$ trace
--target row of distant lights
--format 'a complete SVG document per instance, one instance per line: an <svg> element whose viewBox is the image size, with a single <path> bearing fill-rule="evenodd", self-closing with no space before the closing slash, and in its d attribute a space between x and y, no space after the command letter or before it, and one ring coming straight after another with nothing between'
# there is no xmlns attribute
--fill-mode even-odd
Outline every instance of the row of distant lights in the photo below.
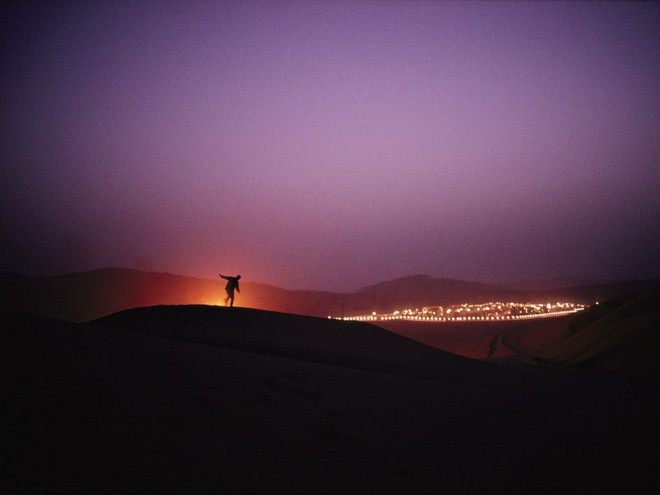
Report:
<svg viewBox="0 0 660 495"><path fill-rule="evenodd" d="M545 305L512 303L491 304L490 306L497 306L501 310L501 306L528 307L538 310L542 308L546 309L546 313L536 313L521 315L481 316L428 316L420 315L411 310L397 311L391 314L384 314L380 315L375 312L369 315L346 317L337 317L336 319L347 321L387 321L396 320L419 321L451 322L470 321L488 321L521 320L540 318L556 317L575 313L584 310L586 306L570 303L558 303L553 306L549 304ZM454 312L461 312L464 310L471 313L471 308L464 304L461 308L459 308ZM477 310L484 307L484 305L478 305ZM491 308L486 306L485 311ZM563 309L554 309L555 307Z"/></svg>

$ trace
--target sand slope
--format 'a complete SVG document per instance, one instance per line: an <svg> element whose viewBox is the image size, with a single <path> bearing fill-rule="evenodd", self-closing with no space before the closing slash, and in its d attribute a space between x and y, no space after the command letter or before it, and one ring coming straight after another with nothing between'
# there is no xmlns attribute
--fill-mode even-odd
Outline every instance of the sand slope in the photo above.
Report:
<svg viewBox="0 0 660 495"><path fill-rule="evenodd" d="M660 291L654 291L631 297L624 297L610 300L590 308L570 321L567 334L562 338L533 347L524 341L524 336L518 337L518 343L534 349L530 356L529 362L550 364L563 367L570 366L579 366L594 369L651 371L656 373L660 371Z"/></svg>
<svg viewBox="0 0 660 495"><path fill-rule="evenodd" d="M658 440L654 417L660 412L651 400L649 383L619 383L588 376L546 376L506 370L441 353L372 327L265 312L201 307L159 307L122 313L92 324L75 324L2 312L3 412L2 484L4 493L36 492L285 493L564 493L610 489L639 492L645 483L657 483L657 455L644 453Z"/></svg>
<svg viewBox="0 0 660 495"><path fill-rule="evenodd" d="M562 338L563 333L568 331L568 323L571 317L551 319L537 319L517 321L473 322L420 322L400 320L382 321L375 323L380 327L435 348L472 359L482 360L507 358L516 354L515 350L502 344L502 337L509 335L539 335L541 339L552 341Z"/></svg>
<svg viewBox="0 0 660 495"><path fill-rule="evenodd" d="M530 378L526 373L474 361L437 350L396 334L368 324L294 315L243 308L228 309L219 307L190 305L186 306L161 306L131 309L93 321L93 325L220 347L363 370L438 381L482 388L497 384L501 386L528 386Z"/></svg>

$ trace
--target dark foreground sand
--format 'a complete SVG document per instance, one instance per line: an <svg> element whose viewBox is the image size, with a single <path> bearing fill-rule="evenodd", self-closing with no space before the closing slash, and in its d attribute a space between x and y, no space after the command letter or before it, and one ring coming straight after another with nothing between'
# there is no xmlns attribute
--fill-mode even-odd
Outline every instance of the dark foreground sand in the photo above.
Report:
<svg viewBox="0 0 660 495"><path fill-rule="evenodd" d="M530 372L471 360L448 354L371 326L237 308L180 306L137 309L83 325L6 313L1 316L2 399L2 493L26 492L299 493L653 493L658 486L657 382L652 376L602 377L594 374Z"/></svg>

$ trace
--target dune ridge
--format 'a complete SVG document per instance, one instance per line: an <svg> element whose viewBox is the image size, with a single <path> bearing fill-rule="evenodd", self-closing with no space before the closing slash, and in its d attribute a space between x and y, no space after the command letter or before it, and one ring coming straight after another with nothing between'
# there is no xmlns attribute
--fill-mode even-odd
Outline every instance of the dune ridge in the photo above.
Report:
<svg viewBox="0 0 660 495"><path fill-rule="evenodd" d="M474 361L424 345L405 337L365 323L342 321L244 308L226 308L207 306L190 305L186 306L159 306L131 309L89 322L90 325L238 350L395 375L450 383L455 382L480 388L496 385L513 387L529 378L525 372Z"/></svg>

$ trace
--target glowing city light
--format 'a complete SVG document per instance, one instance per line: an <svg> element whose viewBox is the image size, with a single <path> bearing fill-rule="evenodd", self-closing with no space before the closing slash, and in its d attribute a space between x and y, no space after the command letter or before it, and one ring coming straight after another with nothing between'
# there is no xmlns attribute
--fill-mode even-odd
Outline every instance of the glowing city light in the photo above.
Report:
<svg viewBox="0 0 660 495"><path fill-rule="evenodd" d="M448 322L520 320L538 318L558 317L578 312L585 309L586 305L568 302L542 303L493 302L482 304L471 304L465 303L457 305L424 307L420 309L407 309L380 314L374 311L367 315L349 316L337 318L349 321L387 321L396 320L419 321Z"/></svg>

